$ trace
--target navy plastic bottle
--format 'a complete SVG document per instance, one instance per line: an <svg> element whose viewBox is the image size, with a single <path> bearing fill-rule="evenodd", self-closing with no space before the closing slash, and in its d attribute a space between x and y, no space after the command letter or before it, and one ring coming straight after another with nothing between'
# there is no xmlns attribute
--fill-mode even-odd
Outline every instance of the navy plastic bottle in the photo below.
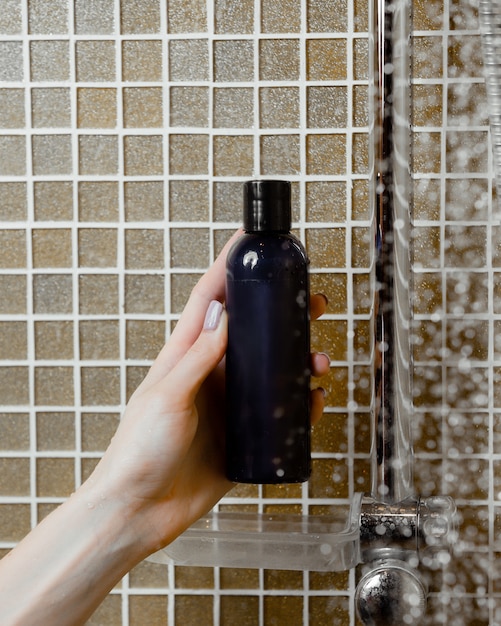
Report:
<svg viewBox="0 0 501 626"><path fill-rule="evenodd" d="M226 359L226 475L234 482L274 484L303 482L308 479L311 471L310 430L310 348L308 260L302 243L290 233L291 221L290 183L286 181L267 180L246 182L244 186L244 235L235 243L227 258L226 292L229 332Z"/></svg>

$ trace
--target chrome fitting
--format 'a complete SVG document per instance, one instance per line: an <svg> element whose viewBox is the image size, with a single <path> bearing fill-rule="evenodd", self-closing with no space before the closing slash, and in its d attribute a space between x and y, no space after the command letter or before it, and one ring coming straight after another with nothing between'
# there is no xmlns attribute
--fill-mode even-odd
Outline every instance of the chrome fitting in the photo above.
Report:
<svg viewBox="0 0 501 626"><path fill-rule="evenodd" d="M456 536L456 507L453 499L446 496L433 496L426 498L410 498L395 504L380 503L371 497L365 497L362 502L360 516L360 542L361 560L365 563L387 558L405 561L418 559L427 567L431 566L441 553L448 552Z"/></svg>

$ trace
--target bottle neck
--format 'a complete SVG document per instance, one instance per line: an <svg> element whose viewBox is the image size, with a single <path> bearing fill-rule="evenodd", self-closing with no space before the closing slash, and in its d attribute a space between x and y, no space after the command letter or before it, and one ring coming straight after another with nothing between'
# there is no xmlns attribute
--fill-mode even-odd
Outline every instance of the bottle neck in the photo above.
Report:
<svg viewBox="0 0 501 626"><path fill-rule="evenodd" d="M290 234L290 230L286 230L282 229L278 230L272 229L259 229L245 228L244 231L247 234L255 235L270 236L286 235Z"/></svg>

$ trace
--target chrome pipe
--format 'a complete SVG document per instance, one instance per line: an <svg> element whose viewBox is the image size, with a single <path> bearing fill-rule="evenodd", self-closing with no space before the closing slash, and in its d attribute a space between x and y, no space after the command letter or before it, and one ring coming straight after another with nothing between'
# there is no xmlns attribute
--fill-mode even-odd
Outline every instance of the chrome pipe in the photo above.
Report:
<svg viewBox="0 0 501 626"><path fill-rule="evenodd" d="M410 272L409 248L410 234L410 7L408 0L371 0L370 51L370 65L372 72L370 88L371 121L370 172L370 197L374 226L373 258L374 262L374 338L372 487L371 495L379 501L390 503L400 502L414 495L413 486L411 429L412 399L411 385L409 276Z"/></svg>

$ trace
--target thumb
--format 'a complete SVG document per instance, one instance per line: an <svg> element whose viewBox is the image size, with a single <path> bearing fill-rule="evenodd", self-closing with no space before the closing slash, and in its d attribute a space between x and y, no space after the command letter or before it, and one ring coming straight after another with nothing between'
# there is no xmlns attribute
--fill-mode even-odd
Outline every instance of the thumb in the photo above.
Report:
<svg viewBox="0 0 501 626"><path fill-rule="evenodd" d="M222 304L218 300L213 300L207 310L202 331L196 340L177 364L166 377L166 385L173 393L173 397L181 397L186 401L193 402L202 384L210 373L218 364L224 356L227 344L227 315Z"/></svg>

